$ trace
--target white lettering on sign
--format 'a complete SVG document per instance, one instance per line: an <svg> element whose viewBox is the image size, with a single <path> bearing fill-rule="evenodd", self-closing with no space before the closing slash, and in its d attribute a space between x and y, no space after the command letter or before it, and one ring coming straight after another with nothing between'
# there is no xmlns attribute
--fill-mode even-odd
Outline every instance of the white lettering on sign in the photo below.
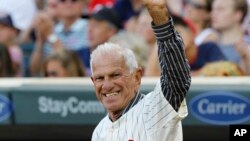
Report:
<svg viewBox="0 0 250 141"><path fill-rule="evenodd" d="M38 97L39 111L42 113L59 114L63 117L65 117L69 115L70 114L105 114L105 110L103 106L97 101L91 100L86 101L84 100L80 100L76 97L69 97L68 99L64 100L57 100L49 97L43 96Z"/></svg>
<svg viewBox="0 0 250 141"><path fill-rule="evenodd" d="M235 115L244 114L245 110L247 106L247 104L245 103L234 103L230 100L229 100L226 102L222 102L214 103L216 102L211 102L207 99L202 99L198 104L198 109L201 114L224 114Z"/></svg>

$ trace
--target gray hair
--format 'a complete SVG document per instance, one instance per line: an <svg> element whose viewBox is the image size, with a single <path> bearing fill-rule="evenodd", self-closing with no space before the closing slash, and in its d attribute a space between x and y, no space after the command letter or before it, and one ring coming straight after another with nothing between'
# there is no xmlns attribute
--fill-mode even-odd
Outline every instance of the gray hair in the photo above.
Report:
<svg viewBox="0 0 250 141"><path fill-rule="evenodd" d="M126 65L129 70L130 74L131 73L138 67L138 64L135 56L132 50L127 48L121 47L120 45L108 42L105 43L100 45L91 53L90 60L91 73L93 74L93 61L97 56L102 55L102 56L107 55L120 55L124 58L125 62Z"/></svg>

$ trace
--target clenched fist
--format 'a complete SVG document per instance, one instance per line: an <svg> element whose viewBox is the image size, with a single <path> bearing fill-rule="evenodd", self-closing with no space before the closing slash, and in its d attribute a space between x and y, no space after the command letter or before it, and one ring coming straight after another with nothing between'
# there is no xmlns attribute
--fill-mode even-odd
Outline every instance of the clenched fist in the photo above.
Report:
<svg viewBox="0 0 250 141"><path fill-rule="evenodd" d="M156 25L161 25L167 22L168 20L168 14L166 6L166 0L143 0L143 3L144 5L147 9L150 14L151 18L152 16L153 22Z"/></svg>

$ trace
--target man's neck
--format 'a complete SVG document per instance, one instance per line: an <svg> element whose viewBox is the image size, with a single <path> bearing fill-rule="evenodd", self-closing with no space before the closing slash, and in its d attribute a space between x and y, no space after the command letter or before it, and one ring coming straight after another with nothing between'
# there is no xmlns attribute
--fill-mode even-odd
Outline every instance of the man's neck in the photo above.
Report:
<svg viewBox="0 0 250 141"><path fill-rule="evenodd" d="M230 28L228 28L220 32L221 34L220 42L223 44L234 44L238 42L242 37L243 36L243 32L241 26L239 25L235 25L237 26L234 26Z"/></svg>
<svg viewBox="0 0 250 141"><path fill-rule="evenodd" d="M109 112L109 117L112 122L116 121L117 120L124 114L127 112L141 100L144 96L145 95L141 94L139 91L135 93L135 97L134 95L133 97L130 101L130 102L125 105L127 106L119 110L114 112L113 110L113 112Z"/></svg>
<svg viewBox="0 0 250 141"><path fill-rule="evenodd" d="M122 110L110 113L109 116L112 121L113 122L120 118L122 113L124 109L122 109Z"/></svg>

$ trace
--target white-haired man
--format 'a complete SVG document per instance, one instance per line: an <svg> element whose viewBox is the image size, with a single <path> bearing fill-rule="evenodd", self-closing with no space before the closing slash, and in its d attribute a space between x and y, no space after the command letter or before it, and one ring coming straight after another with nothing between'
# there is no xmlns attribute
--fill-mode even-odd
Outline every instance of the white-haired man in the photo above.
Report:
<svg viewBox="0 0 250 141"><path fill-rule="evenodd" d="M128 49L126 49L114 44L108 43L101 45L95 50L92 52L91 59L92 80L96 91L96 95L108 112L108 115L99 123L94 132L92 137L92 141L180 141L183 139L182 134L182 129L181 120L187 116L187 109L185 101L185 97L190 86L191 81L190 72L190 68L184 54L182 38L175 32L172 19L168 17L166 6L166 0L144 0L144 3L150 14L153 20L153 28L157 39L159 50L159 60L161 68L161 72L160 81L152 92L146 95L140 93L140 87L141 83L142 71L140 67L138 67L134 54Z"/></svg>

